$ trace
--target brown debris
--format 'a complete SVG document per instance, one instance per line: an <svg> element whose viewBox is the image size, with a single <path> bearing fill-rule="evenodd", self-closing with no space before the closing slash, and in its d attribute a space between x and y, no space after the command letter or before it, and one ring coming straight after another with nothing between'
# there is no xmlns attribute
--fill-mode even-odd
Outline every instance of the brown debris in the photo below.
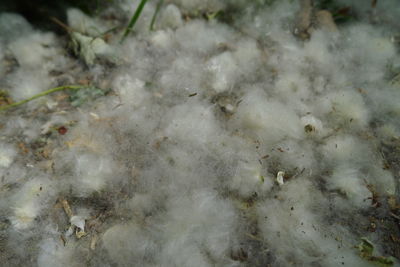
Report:
<svg viewBox="0 0 400 267"><path fill-rule="evenodd" d="M62 199L61 202L63 208L69 219L73 216L73 213L71 208L67 200L66 199Z"/></svg>
<svg viewBox="0 0 400 267"><path fill-rule="evenodd" d="M323 29L329 32L338 32L338 29L335 23L332 15L329 11L325 10L321 10L317 12L316 11L315 17L316 15L316 20L318 27Z"/></svg>

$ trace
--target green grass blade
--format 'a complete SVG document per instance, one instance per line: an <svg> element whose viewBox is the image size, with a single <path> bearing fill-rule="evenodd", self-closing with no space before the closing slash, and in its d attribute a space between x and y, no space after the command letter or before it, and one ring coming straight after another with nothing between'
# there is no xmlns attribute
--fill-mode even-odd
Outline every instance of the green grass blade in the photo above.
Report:
<svg viewBox="0 0 400 267"><path fill-rule="evenodd" d="M164 0L159 0L159 2L158 2L154 13L151 21L149 29L151 30L149 31L153 31L154 30L154 26L156 19L157 16L163 4Z"/></svg>
<svg viewBox="0 0 400 267"><path fill-rule="evenodd" d="M125 30L123 35L120 41L120 43L122 43L130 32L131 32L143 9L147 1L148 0L141 0L141 1L136 9L136 10L133 15L126 29Z"/></svg>
<svg viewBox="0 0 400 267"><path fill-rule="evenodd" d="M35 95L31 97L21 101L17 102L4 106L0 107L0 111L4 111L11 108L19 106L33 100L46 95L59 91L63 90L68 89L76 90L88 87L89 86L70 85L65 85L67 86L62 86L53 88Z"/></svg>

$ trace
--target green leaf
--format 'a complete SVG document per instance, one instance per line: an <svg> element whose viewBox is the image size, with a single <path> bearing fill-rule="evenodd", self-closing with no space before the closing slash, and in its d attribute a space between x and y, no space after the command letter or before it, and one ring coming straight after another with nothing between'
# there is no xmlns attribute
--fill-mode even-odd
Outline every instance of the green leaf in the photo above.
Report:
<svg viewBox="0 0 400 267"><path fill-rule="evenodd" d="M372 255L374 251L374 247L373 243L366 238L362 237L364 238L361 238L361 243L356 247L358 248L360 252L360 256L364 259L369 261L379 266L387 267L388 266L392 266L394 263L393 259L389 257L377 256Z"/></svg>
<svg viewBox="0 0 400 267"><path fill-rule="evenodd" d="M72 106L77 107L90 100L93 100L99 97L106 95L110 90L104 90L94 87L90 87L75 91L71 92L69 99L71 103Z"/></svg>

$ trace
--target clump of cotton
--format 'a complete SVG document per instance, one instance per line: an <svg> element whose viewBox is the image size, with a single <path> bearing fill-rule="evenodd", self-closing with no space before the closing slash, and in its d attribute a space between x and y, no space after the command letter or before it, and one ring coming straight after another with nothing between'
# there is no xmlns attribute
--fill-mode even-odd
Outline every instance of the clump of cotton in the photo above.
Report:
<svg viewBox="0 0 400 267"><path fill-rule="evenodd" d="M192 12L205 12L203 11L212 12L216 12L225 8L225 2L220 0L206 0L202 1L190 0L174 0L174 3L183 8L184 10Z"/></svg>
<svg viewBox="0 0 400 267"><path fill-rule="evenodd" d="M164 262L168 265L188 265L193 261L196 266L210 266L213 261L222 264L229 261L230 246L236 243L233 233L235 232L236 214L231 203L218 196L215 191L202 191L194 192L191 196L179 195L170 200L167 205L167 215L165 213L162 239L165 243L160 254L160 261Z"/></svg>
<svg viewBox="0 0 400 267"><path fill-rule="evenodd" d="M367 145L356 138L350 135L337 135L331 137L327 139L325 144L322 147L322 152L326 159L331 163L360 162L368 162L372 155L370 150Z"/></svg>
<svg viewBox="0 0 400 267"><path fill-rule="evenodd" d="M63 56L60 57L60 50L57 46L54 34L50 33L32 33L20 38L13 42L9 46L11 51L14 55L20 66L26 68L37 68L39 64L43 68L50 70L54 67L54 62L52 65L50 59L58 57L63 58ZM45 62L47 66L42 64ZM31 53L33 49L35 52Z"/></svg>
<svg viewBox="0 0 400 267"><path fill-rule="evenodd" d="M278 158L281 166L284 170L288 170L295 171L294 175L307 170L307 172L315 168L316 160L313 149L315 149L314 145L310 142L298 142L297 140L289 139L274 145L273 153L269 153L274 157Z"/></svg>
<svg viewBox="0 0 400 267"><path fill-rule="evenodd" d="M267 95L262 90L250 90L245 96L239 106L235 117L236 123L252 136L260 139L266 143L270 144L284 139L288 137L297 139L304 137L304 131L299 117L294 111L280 102L273 100L269 100Z"/></svg>
<svg viewBox="0 0 400 267"><path fill-rule="evenodd" d="M68 24L72 29L81 33L86 34L90 36L97 36L102 34L108 30L107 25L105 25L99 20L92 18L85 14L80 10L75 8L71 8L67 10L67 20Z"/></svg>
<svg viewBox="0 0 400 267"><path fill-rule="evenodd" d="M235 78L237 74L237 69L238 71L237 65L233 58L232 54L229 52L225 52L210 59L207 67L213 75L212 76L213 80L211 83L212 88L218 93L222 92L232 87L235 82Z"/></svg>
<svg viewBox="0 0 400 267"><path fill-rule="evenodd" d="M69 56L58 36L33 30L20 16L12 15L8 26L0 14L1 45L8 51L1 53L7 64L12 63L2 81L14 100L22 99L61 83L87 80L101 87L111 87L111 94L91 101L77 108L69 106L66 91L50 97L59 105L47 105L48 109L30 106L31 113L9 112L2 117L0 152L1 204L0 233L10 249L3 254L15 258L12 253L18 253L18 264L29 260L40 266L118 265L165 266L319 265L328 266L346 265L361 266L366 264L355 249L361 235L372 237L377 248L382 246L392 248L386 236L390 231L383 227L371 234L364 227L372 216L387 213L386 205L373 207L377 194L381 201L396 193L397 177L395 164L383 169L385 161L380 153L382 141L386 143L399 132L396 82L390 82L397 73L398 57L390 30L366 23L338 26L338 32L330 32L325 26L313 31L307 42L293 36L299 3L291 1L178 1L165 2L157 17L153 31L148 30L157 1L148 1L135 27L123 44L115 44L120 35L114 31L102 42L113 52L86 66ZM90 17L75 9L68 10L69 26L85 35L86 39L129 20L140 0L115 2L103 15ZM67 198L73 214L67 215L56 199ZM20 240L28 247L38 248L25 255ZM73 234L74 228L87 234L80 238ZM13 19L26 31L14 28ZM119 55L111 65L109 55ZM55 131L62 124L68 131ZM58 78L57 71L67 73ZM13 31L25 33L16 36Z"/></svg>
<svg viewBox="0 0 400 267"><path fill-rule="evenodd" d="M48 238L41 241L40 246L40 250L37 261L37 265L41 267L50 266L60 266L58 267L74 266L78 267L81 266L85 266L85 263L79 261L78 255L81 256L79 252L75 249L76 247L76 242L72 241L72 240L64 245L60 243L58 238Z"/></svg>
<svg viewBox="0 0 400 267"><path fill-rule="evenodd" d="M311 183L307 181L302 176L295 180L291 181L282 186L282 190L275 199L266 200L257 206L258 222L263 237L269 244L273 244L273 250L277 264L285 264L289 262L296 265L325 264L331 266L337 265L343 263L349 263L364 264L360 257L346 245L343 246L338 240L345 238L347 233L339 229L333 229L326 225L313 211L315 208L316 203L324 203L323 198Z"/></svg>
<svg viewBox="0 0 400 267"><path fill-rule="evenodd" d="M361 82L357 77L362 77L363 83L376 81L383 78L388 66L396 54L396 49L394 44L390 41L390 36L382 34L382 32L368 25L361 24L363 25L355 25L347 29L346 35L348 36L345 43L348 47L343 59L352 58L352 65L357 68L354 70L356 75L354 80Z"/></svg>
<svg viewBox="0 0 400 267"><path fill-rule="evenodd" d="M26 19L20 15L12 13L1 13L0 16L0 37L2 41L9 42L17 39L22 36L26 35L32 31L32 26L28 23Z"/></svg>
<svg viewBox="0 0 400 267"><path fill-rule="evenodd" d="M228 181L229 188L234 192L238 193L240 197L247 198L251 197L255 194L262 196L266 194L272 188L273 184L273 180L269 173L265 170L259 162L258 158L253 155L249 154L244 155L242 152L242 158L237 161L232 178L232 179Z"/></svg>
<svg viewBox="0 0 400 267"><path fill-rule="evenodd" d="M345 165L339 165L333 172L331 176L327 178L327 188L331 190L337 190L338 196L337 194L336 198L343 198L345 199L340 206L345 207L346 200L350 200L356 208L364 209L371 206L371 200L372 195L368 187L367 181L361 177L364 177L360 172Z"/></svg>
<svg viewBox="0 0 400 267"><path fill-rule="evenodd" d="M167 136L173 140L184 142L189 144L204 145L211 147L213 146L211 141L217 139L219 134L218 129L219 127L211 106L207 106L188 102L188 103L176 106L170 110L167 116L167 120L169 123L165 126L164 135Z"/></svg>
<svg viewBox="0 0 400 267"><path fill-rule="evenodd" d="M144 105L148 103L149 93L145 89L145 82L139 79L133 77L128 74L121 74L114 78L113 84L116 91L121 101L121 105L126 107L130 107L137 108Z"/></svg>
<svg viewBox="0 0 400 267"><path fill-rule="evenodd" d="M51 79L46 72L39 70L34 70L20 69L8 77L8 81L7 81L11 88L9 91L10 96L16 101L23 100L41 92L49 88L51 84Z"/></svg>
<svg viewBox="0 0 400 267"><path fill-rule="evenodd" d="M76 176L77 178L75 183L73 184L77 191L82 194L86 194L90 193L94 191L98 191L104 188L108 180L111 180L114 168L112 160L96 156L97 155L90 153L82 154L75 159Z"/></svg>
<svg viewBox="0 0 400 267"><path fill-rule="evenodd" d="M170 29L175 29L183 25L183 21L181 12L179 8L173 4L169 4L163 10L161 15L157 24L160 28L165 29L172 28Z"/></svg>
<svg viewBox="0 0 400 267"><path fill-rule="evenodd" d="M323 101L321 101L321 111L327 113L338 123L347 124L351 127L363 127L367 125L369 121L369 116L367 108L364 102L363 97L359 93L355 91L339 91L330 93L323 97Z"/></svg>
<svg viewBox="0 0 400 267"><path fill-rule="evenodd" d="M213 25L210 23L205 22L201 20L194 20L187 23L180 28L176 32L176 39L179 43L179 46L186 52L191 52L193 56L200 55L205 55L215 50L220 46L231 41L234 36L233 31L224 25L220 24Z"/></svg>
<svg viewBox="0 0 400 267"><path fill-rule="evenodd" d="M9 144L2 142L0 144L0 167L3 168L8 168L13 162L17 154L17 152L16 148Z"/></svg>
<svg viewBox="0 0 400 267"><path fill-rule="evenodd" d="M121 266L130 266L133 262L150 263L154 261L154 256L157 250L157 244L151 232L156 230L133 222L122 224L117 224L106 230L102 237L102 244L112 261Z"/></svg>
<svg viewBox="0 0 400 267"><path fill-rule="evenodd" d="M301 117L301 122L304 128L306 133L312 136L316 136L320 137L324 135L326 133L326 129L325 129L323 124L321 120L317 117L310 114Z"/></svg>
<svg viewBox="0 0 400 267"><path fill-rule="evenodd" d="M372 167L366 177L369 182L374 186L376 190L382 194L387 195L395 195L396 193L396 183L395 179L390 171L384 169L379 165Z"/></svg>
<svg viewBox="0 0 400 267"><path fill-rule="evenodd" d="M32 227L33 223L37 216L39 216L49 204L50 197L55 194L54 186L48 178L34 178L28 182L12 197L11 208L13 210L13 214L10 218L12 224L15 229L20 230L24 230L30 227Z"/></svg>

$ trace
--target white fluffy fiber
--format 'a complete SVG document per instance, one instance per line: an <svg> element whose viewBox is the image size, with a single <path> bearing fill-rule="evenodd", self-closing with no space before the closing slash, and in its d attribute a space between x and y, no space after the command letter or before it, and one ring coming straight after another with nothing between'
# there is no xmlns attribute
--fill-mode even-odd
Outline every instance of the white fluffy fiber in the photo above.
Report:
<svg viewBox="0 0 400 267"><path fill-rule="evenodd" d="M392 37L397 22L389 23L395 11L390 11L373 25L363 14L358 22L338 26L338 32L332 33L321 27L313 30L309 40L299 40L292 33L299 5L292 1L274 1L174 0L165 2L152 31L147 30L157 2L149 1L131 35L120 45L118 31L112 32L104 44L107 53L91 55L91 65L70 56L59 36L35 29L20 14L0 13L0 84L15 102L61 84L89 81L102 88L112 88L107 96L89 100L78 107L70 107L67 94L55 94L0 115L0 250L5 256L4 263L10 265L66 266L304 266L369 266L355 247L364 235L372 240L378 253L389 257L391 245L387 240L388 229L383 226L373 233L365 229L371 217L388 213L386 201L398 193L398 173L382 168L395 160L394 145L399 136L399 88L391 80L400 65L398 46ZM105 12L117 17L109 21L105 16L89 16L76 9L67 10L68 25L79 32L94 37L126 20L134 11L140 0L127 0L114 2ZM218 12L222 15L232 14L231 23L205 18ZM360 1L349 2L359 10L365 10ZM63 200L68 200L72 214L66 213ZM380 207L373 206L376 196L385 204ZM379 5L392 7L393 0ZM379 8L374 15L378 18L383 11ZM84 236L78 236L76 231L84 231Z"/></svg>

